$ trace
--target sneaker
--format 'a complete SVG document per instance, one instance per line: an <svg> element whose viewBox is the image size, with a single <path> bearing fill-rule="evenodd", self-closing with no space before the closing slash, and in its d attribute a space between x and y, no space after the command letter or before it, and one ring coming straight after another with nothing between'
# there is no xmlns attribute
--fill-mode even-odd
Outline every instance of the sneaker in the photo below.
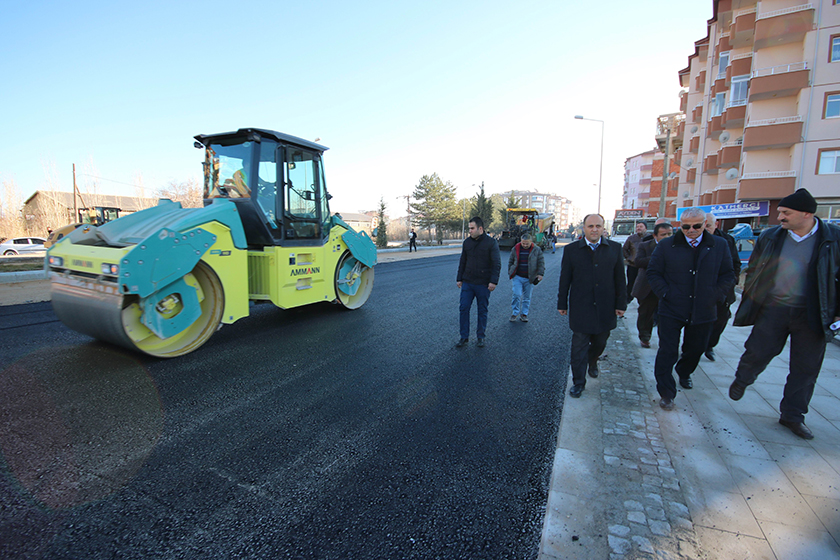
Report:
<svg viewBox="0 0 840 560"><path fill-rule="evenodd" d="M515 315L511 315L510 320L511 322L515 322L517 320L518 316L514 314Z"/></svg>
<svg viewBox="0 0 840 560"><path fill-rule="evenodd" d="M481 338L477 340L477 346L481 348L485 347L485 339Z"/></svg>
<svg viewBox="0 0 840 560"><path fill-rule="evenodd" d="M455 345L456 348L461 348L467 345L469 339L463 338L459 340Z"/></svg>
<svg viewBox="0 0 840 560"><path fill-rule="evenodd" d="M523 314L523 315L520 316L520 320L523 322L527 322L529 321L528 316Z"/></svg>

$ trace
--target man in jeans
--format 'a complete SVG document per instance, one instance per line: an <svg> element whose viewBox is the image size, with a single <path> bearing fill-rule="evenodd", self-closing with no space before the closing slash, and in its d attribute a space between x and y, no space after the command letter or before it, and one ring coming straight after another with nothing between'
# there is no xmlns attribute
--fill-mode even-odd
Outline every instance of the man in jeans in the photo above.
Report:
<svg viewBox="0 0 840 560"><path fill-rule="evenodd" d="M464 241L456 279L456 283L460 290L460 338L455 346L462 349L467 343L469 338L470 322L470 312L473 299L477 301L477 323L476 334L478 347L484 347L490 293L495 289L499 281L501 265L499 244L484 232L483 220L479 217L472 217L469 223L469 237Z"/></svg>
<svg viewBox="0 0 840 560"><path fill-rule="evenodd" d="M530 234L522 234L520 243L514 246L510 253L508 271L512 286L512 313L510 321L516 321L518 317L522 322L528 322L528 316L533 285L537 284L542 280L545 270L545 260L541 249L533 243Z"/></svg>

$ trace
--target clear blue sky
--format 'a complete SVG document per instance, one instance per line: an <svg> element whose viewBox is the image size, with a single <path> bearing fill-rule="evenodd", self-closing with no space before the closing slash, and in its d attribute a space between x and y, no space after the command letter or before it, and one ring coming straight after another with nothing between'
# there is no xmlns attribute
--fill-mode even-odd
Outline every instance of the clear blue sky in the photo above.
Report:
<svg viewBox="0 0 840 560"><path fill-rule="evenodd" d="M405 199L423 175L435 172L458 187L459 196L472 196L482 180L489 194L515 189L538 189L569 197L586 213L596 207L601 124L573 119L575 114L605 121L602 211L609 215L620 205L624 159L653 147L655 119L660 114L679 110L677 70L685 67L712 14L712 0L562 1L431 1L289 2L285 1L51 2L35 0L4 5L0 37L0 66L3 133L0 137L0 181L14 183L24 199L39 189L71 190L73 162L81 188L96 192L135 195L141 182L148 197L165 184L200 177L202 156L192 145L194 135L254 127L278 130L329 145L325 160L332 210L350 212L374 209L383 196L391 216L405 215Z"/></svg>

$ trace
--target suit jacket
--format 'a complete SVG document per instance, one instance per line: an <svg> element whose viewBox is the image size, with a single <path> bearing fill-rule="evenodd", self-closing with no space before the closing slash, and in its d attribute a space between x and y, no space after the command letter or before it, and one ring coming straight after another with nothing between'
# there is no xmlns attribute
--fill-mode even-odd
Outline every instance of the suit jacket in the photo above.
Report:
<svg viewBox="0 0 840 560"><path fill-rule="evenodd" d="M653 291L659 299L659 315L670 317L688 324L698 324L714 321L717 317L717 302L723 303L734 282L731 256L726 241L722 238L704 232L700 244L696 249L691 247L682 231L677 231L674 235L661 241L652 255L647 268L647 278Z"/></svg>
<svg viewBox="0 0 840 560"><path fill-rule="evenodd" d="M641 302L651 293L651 288L647 278L647 268L652 255L657 245L654 239L639 244L637 250L635 262L639 270L632 291L631 295Z"/></svg>
<svg viewBox="0 0 840 560"><path fill-rule="evenodd" d="M738 254L736 242L732 236L724 232L718 228L716 228L713 235L721 237L726 240L732 259L735 282L732 288L727 295L726 304L730 305L736 300L735 291L735 286L738 283L741 269L741 264L740 257Z"/></svg>
<svg viewBox="0 0 840 560"><path fill-rule="evenodd" d="M587 239L583 238L566 246L563 251L559 284L558 309L568 311L570 328L575 332L587 334L597 334L614 329L617 325L615 310L626 310L627 304L626 281L623 264L622 246L616 242L602 238L597 250L593 251L587 243Z"/></svg>

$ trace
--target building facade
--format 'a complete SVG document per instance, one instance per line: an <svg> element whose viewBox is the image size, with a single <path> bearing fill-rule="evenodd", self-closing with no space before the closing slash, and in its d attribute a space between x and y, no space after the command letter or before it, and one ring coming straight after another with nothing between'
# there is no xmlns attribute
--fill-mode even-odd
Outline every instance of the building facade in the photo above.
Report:
<svg viewBox="0 0 840 560"><path fill-rule="evenodd" d="M621 208L630 209L644 208L647 209L650 195L651 176L652 172L654 156L658 150L653 149L630 157L625 160L624 185Z"/></svg>
<svg viewBox="0 0 840 560"><path fill-rule="evenodd" d="M506 193L506 197L512 196L518 200L520 207L527 208L532 208L542 213L554 213L556 228L562 230L567 228L571 225L575 225L579 219L580 214L579 210L575 207L570 199L551 193L543 193L535 191L510 191Z"/></svg>
<svg viewBox="0 0 840 560"><path fill-rule="evenodd" d="M708 35L696 42L686 68L678 72L680 83L686 89L681 96L681 110L687 115L682 132L682 150L678 151L679 180L675 205L680 207L741 202L770 201L768 215L748 219L754 227L776 224L777 201L800 188L807 188L819 202L818 215L822 218L840 218L840 1L818 0L803 5L800 0L713 0L713 16L708 22Z"/></svg>

